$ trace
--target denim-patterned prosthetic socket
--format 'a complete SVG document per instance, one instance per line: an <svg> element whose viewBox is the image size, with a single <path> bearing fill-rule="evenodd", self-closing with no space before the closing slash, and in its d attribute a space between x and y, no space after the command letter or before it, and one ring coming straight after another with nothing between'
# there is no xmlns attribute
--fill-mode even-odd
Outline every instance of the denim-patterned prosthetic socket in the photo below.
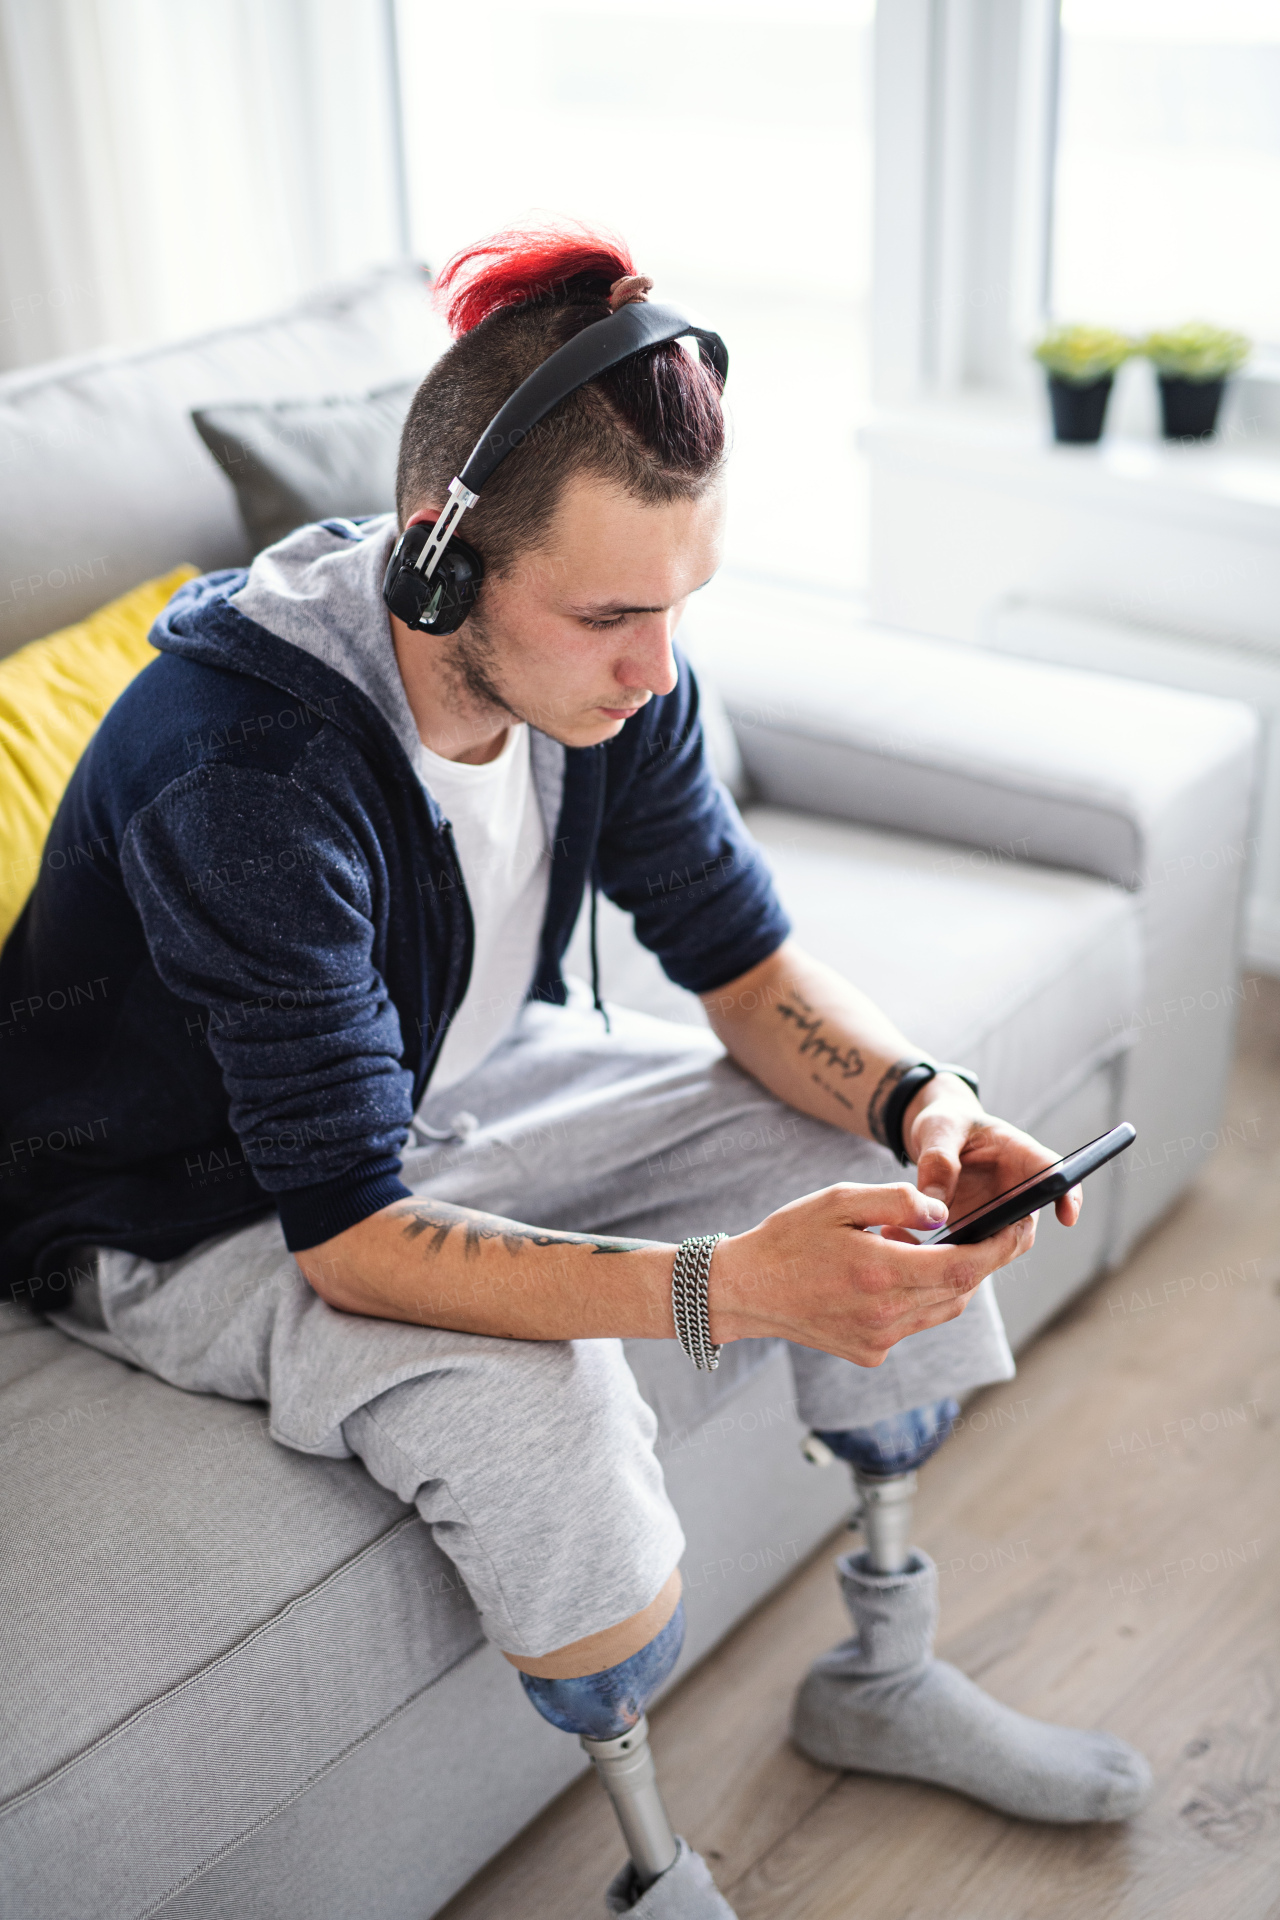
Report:
<svg viewBox="0 0 1280 1920"><path fill-rule="evenodd" d="M912 1472L930 1458L948 1438L960 1411L958 1401L949 1398L877 1421L868 1427L820 1431L815 1435L839 1458L849 1463L859 1475L889 1477Z"/></svg>
<svg viewBox="0 0 1280 1920"><path fill-rule="evenodd" d="M623 1662L593 1674L565 1679L546 1679L519 1672L526 1694L541 1715L560 1729L596 1741L611 1741L638 1724L650 1699L675 1666L683 1644L685 1623L682 1601L664 1627L654 1639Z"/></svg>

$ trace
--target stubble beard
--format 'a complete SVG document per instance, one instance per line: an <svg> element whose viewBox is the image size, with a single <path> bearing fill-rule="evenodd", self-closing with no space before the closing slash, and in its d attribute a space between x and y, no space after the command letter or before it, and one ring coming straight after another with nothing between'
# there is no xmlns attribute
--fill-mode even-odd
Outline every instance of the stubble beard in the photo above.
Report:
<svg viewBox="0 0 1280 1920"><path fill-rule="evenodd" d="M499 688L496 675L496 647L490 630L478 612L474 610L457 634L451 638L449 653L442 663L453 687L462 697L463 703L480 708L487 716L491 715L501 724L520 724L526 717L511 706Z"/></svg>
<svg viewBox="0 0 1280 1920"><path fill-rule="evenodd" d="M460 705L494 720L495 726L528 724L557 738L561 737L556 728L556 711L523 711L512 704L500 688L498 666L499 648L490 628L478 611L473 611L461 629L448 641L449 650L442 662L452 690Z"/></svg>

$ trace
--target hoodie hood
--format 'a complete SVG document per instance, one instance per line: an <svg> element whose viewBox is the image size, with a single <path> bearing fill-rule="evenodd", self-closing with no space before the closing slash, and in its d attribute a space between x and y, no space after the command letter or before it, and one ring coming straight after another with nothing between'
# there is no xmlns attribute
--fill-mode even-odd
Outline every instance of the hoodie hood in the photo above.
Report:
<svg viewBox="0 0 1280 1920"><path fill-rule="evenodd" d="M335 519L304 526L258 555L248 569L206 575L182 588L156 622L151 637L158 649L264 678L307 700L332 693L331 673L362 694L391 733L418 778L419 734L403 685L381 589L398 530L394 513L361 520ZM565 748L530 725L530 744L535 783L549 841L556 837L565 781ZM263 633L284 645L267 650Z"/></svg>
<svg viewBox="0 0 1280 1920"><path fill-rule="evenodd" d="M397 781L415 773L419 737L399 673L388 618L381 597L381 579L396 534L393 515L372 522L334 521L306 526L258 556L250 568L220 570L194 579L178 590L155 621L148 637L159 652L267 684L310 706L390 763Z"/></svg>
<svg viewBox="0 0 1280 1920"><path fill-rule="evenodd" d="M411 762L417 757L418 733L403 687L382 592L383 577L398 533L395 515L390 513L366 520L333 520L302 527L255 558L242 585L227 594L228 606L261 628L330 668L363 691L389 724Z"/></svg>

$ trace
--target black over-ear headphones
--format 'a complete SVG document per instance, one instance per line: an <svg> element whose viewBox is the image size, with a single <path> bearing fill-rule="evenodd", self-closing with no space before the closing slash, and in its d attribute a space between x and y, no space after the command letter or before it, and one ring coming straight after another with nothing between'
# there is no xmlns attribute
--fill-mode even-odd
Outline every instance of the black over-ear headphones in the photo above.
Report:
<svg viewBox="0 0 1280 1920"><path fill-rule="evenodd" d="M486 427L460 474L449 483L449 502L434 525L418 522L406 529L393 548L383 585L383 597L390 610L408 626L442 636L457 631L475 604L485 568L479 552L455 533L462 514L477 503L480 491L502 461L560 401L612 366L648 348L686 336L693 336L724 382L729 356L719 335L696 326L672 306L632 301L602 320L593 323L548 357L517 389Z"/></svg>

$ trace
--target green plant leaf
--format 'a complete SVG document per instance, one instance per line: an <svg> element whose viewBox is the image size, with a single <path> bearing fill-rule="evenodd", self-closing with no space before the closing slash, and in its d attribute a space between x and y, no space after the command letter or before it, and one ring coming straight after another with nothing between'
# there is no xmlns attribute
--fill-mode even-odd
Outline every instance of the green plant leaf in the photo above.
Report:
<svg viewBox="0 0 1280 1920"><path fill-rule="evenodd" d="M1138 345L1138 351L1151 360L1162 375L1197 382L1209 382L1227 378L1240 369L1253 349L1249 336L1202 322L1189 322L1175 329L1148 334Z"/></svg>
<svg viewBox="0 0 1280 1920"><path fill-rule="evenodd" d="M1050 329L1032 348L1033 355L1051 375L1075 385L1091 385L1111 374L1135 352L1135 342L1126 335L1112 329L1081 324L1065 324Z"/></svg>

